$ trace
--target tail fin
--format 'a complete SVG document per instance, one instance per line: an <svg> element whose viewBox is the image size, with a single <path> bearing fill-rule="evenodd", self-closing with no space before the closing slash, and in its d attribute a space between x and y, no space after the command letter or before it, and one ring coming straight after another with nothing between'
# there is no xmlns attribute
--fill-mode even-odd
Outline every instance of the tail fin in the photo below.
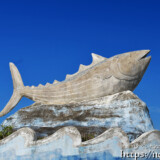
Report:
<svg viewBox="0 0 160 160"><path fill-rule="evenodd" d="M8 64L10 65L10 69L12 77L13 82L13 86L15 90L16 89L24 87L21 76L16 66L12 63Z"/></svg>
<svg viewBox="0 0 160 160"><path fill-rule="evenodd" d="M10 65L10 69L12 77L13 83L13 88L14 88L12 96L7 104L4 108L0 113L0 117L4 116L5 115L15 107L17 103L21 100L22 96L20 93L20 90L24 87L22 79L20 74L16 66L12 63L8 64Z"/></svg>

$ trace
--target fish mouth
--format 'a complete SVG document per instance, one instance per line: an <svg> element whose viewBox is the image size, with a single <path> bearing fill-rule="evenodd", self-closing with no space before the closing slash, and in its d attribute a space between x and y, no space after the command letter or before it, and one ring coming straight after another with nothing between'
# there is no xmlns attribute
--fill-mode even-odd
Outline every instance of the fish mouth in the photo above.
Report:
<svg viewBox="0 0 160 160"><path fill-rule="evenodd" d="M138 59L139 61L142 60L150 60L151 58L152 57L147 55L150 53L150 50L142 50L139 55Z"/></svg>

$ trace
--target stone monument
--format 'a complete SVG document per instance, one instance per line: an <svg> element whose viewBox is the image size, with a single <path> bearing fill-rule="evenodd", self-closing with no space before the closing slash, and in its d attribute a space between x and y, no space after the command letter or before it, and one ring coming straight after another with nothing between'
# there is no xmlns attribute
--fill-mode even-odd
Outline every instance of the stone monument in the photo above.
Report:
<svg viewBox="0 0 160 160"><path fill-rule="evenodd" d="M160 131L154 129L147 105L132 92L141 80L149 64L151 57L147 57L149 50L141 50L120 54L110 58L105 58L92 53L93 62L88 66L80 65L78 72L72 75L67 75L65 80L61 82L55 80L53 84L40 85L36 87L24 86L20 73L14 64L10 62L10 68L12 76L14 89L12 97L4 108L0 113L0 117L6 115L9 111L13 109L23 96L24 96L36 102L32 105L21 109L17 112L6 119L2 125L12 125L16 131L13 134L0 141L0 159L9 159L11 155L15 159L51 159L55 160L66 159L101 159L108 160L119 158L126 158L133 159L142 158L144 159L159 158L157 153L160 153L160 148L155 148L156 146L160 146ZM90 136L88 140L83 140L83 134ZM154 148L147 148L153 146Z"/></svg>

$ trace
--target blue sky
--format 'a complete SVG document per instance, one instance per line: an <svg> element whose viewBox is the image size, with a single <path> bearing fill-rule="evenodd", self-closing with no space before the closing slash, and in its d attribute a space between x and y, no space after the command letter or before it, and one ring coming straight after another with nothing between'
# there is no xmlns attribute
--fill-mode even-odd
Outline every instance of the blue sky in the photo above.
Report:
<svg viewBox="0 0 160 160"><path fill-rule="evenodd" d="M92 61L91 54L93 52L103 56L108 57L125 52L142 49L150 49L152 58L151 62L141 82L134 92L136 94L147 104L155 128L160 130L160 107L159 103L160 97L160 73L160 53L160 1L156 0L152 1L145 0L136 0L132 1L118 0L67 0L37 1L33 0L21 1L8 1L0 2L0 108L3 109L12 94L13 89L11 77L9 69L9 62L14 62L20 71L25 85L37 85L40 83L44 84L48 82L52 83L54 79L56 79L61 81L65 79L65 75L74 73L78 70L79 64L89 65ZM7 117L20 109L33 103L32 101L24 97L17 106L8 114L0 119L0 123Z"/></svg>

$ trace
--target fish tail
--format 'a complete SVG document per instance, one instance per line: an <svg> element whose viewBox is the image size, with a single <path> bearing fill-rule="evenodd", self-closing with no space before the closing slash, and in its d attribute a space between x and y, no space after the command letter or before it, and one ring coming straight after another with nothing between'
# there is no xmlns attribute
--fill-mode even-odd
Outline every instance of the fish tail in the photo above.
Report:
<svg viewBox="0 0 160 160"><path fill-rule="evenodd" d="M14 88L12 96L7 104L4 108L0 113L0 117L4 116L5 115L14 108L19 101L20 101L23 96L21 93L21 91L24 87L24 85L20 74L16 66L12 63L9 64L12 77L13 83L13 88Z"/></svg>

